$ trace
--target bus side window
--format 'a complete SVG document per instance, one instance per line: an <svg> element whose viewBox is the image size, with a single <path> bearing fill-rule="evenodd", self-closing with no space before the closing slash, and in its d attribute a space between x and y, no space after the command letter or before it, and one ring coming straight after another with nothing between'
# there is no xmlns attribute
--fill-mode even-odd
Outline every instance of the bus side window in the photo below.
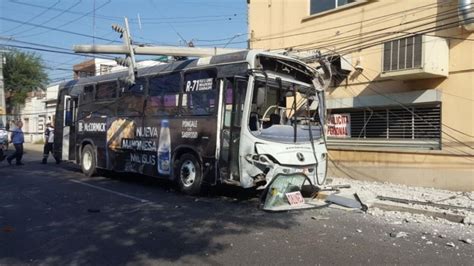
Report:
<svg viewBox="0 0 474 266"><path fill-rule="evenodd" d="M184 90L181 107L184 115L210 115L215 113L216 107L216 96L217 98L216 81L217 73L215 69L206 69L204 70L194 71L185 73L184 78Z"/></svg>
<svg viewBox="0 0 474 266"><path fill-rule="evenodd" d="M120 116L138 116L142 114L143 110L144 99L144 95L146 83L146 79L144 78L137 79L135 84L130 87L124 82L120 82L120 97L118 101L117 110L117 114Z"/></svg>
<svg viewBox="0 0 474 266"><path fill-rule="evenodd" d="M151 115L177 115L178 113L179 95L180 91L181 75L178 71L173 73L156 76L149 79L149 92L147 104L146 108L145 113Z"/></svg>
<svg viewBox="0 0 474 266"><path fill-rule="evenodd" d="M117 93L117 81L113 81L97 84L96 89L96 95L95 99L100 100L111 99L116 97Z"/></svg>
<svg viewBox="0 0 474 266"><path fill-rule="evenodd" d="M82 101L85 102L89 102L93 101L94 97L94 86L92 85L88 85L84 87L84 91Z"/></svg>
<svg viewBox="0 0 474 266"><path fill-rule="evenodd" d="M228 80L227 79L225 83L226 87L224 99L225 101L224 124L224 126L228 128L231 124L232 109L233 99L233 82Z"/></svg>
<svg viewBox="0 0 474 266"><path fill-rule="evenodd" d="M144 95L145 91L146 83L146 78L142 77L136 80L135 84L131 85L132 86L128 85L125 81L119 80L119 97L129 94L140 95Z"/></svg>
<svg viewBox="0 0 474 266"><path fill-rule="evenodd" d="M77 102L70 96L65 96L64 109L64 126L73 126L76 120L76 114Z"/></svg>

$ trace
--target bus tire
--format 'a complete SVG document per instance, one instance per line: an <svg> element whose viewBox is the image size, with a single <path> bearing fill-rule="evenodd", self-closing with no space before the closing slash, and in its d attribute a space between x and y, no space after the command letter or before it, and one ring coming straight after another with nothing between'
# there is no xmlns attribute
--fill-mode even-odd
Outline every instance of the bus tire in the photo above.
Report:
<svg viewBox="0 0 474 266"><path fill-rule="evenodd" d="M203 181L203 176L202 167L198 159L194 155L190 154L183 154L179 159L175 171L180 190L186 194L191 195L197 195L201 192Z"/></svg>
<svg viewBox="0 0 474 266"><path fill-rule="evenodd" d="M84 174L89 177L90 177L94 176L97 172L96 165L96 154L94 149L91 145L87 144L82 150L81 159L81 169Z"/></svg>

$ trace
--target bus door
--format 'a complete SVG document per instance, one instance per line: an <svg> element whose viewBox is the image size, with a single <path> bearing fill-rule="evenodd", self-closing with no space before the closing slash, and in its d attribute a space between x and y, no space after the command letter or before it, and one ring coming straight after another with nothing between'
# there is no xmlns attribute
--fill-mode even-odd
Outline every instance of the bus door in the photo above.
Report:
<svg viewBox="0 0 474 266"><path fill-rule="evenodd" d="M64 112L63 117L64 119L62 135L62 160L76 160L75 147L76 143L75 124L77 116L77 108L78 98L69 95L65 95L63 105L64 103Z"/></svg>
<svg viewBox="0 0 474 266"><path fill-rule="evenodd" d="M219 163L221 171L220 172L223 177L238 181L240 176L239 171L239 148L242 116L247 86L247 80L242 77L234 77L236 78L226 80L224 84L223 103L224 101L222 112L223 116L221 120L221 149Z"/></svg>

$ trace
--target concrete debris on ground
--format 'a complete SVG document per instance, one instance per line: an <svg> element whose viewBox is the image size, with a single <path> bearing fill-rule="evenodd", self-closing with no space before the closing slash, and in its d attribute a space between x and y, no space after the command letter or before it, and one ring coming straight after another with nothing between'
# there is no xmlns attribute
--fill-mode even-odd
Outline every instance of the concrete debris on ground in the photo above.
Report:
<svg viewBox="0 0 474 266"><path fill-rule="evenodd" d="M400 231L401 232L394 232L390 233L390 236L396 238L403 238L408 236L408 234L404 232Z"/></svg>
<svg viewBox="0 0 474 266"><path fill-rule="evenodd" d="M474 225L474 192L460 192L420 187L415 187L397 184L365 181L341 178L328 178L329 181L328 186L350 185L350 188L341 189L337 195L351 197L356 192L363 203L369 206L367 214L383 218L390 224L417 223L433 223L453 224L454 221L463 225ZM452 208L441 208L429 205L411 204L383 201L377 198L377 196L389 197L405 199L411 201L416 201L452 206ZM383 206L389 206L387 209Z"/></svg>
<svg viewBox="0 0 474 266"><path fill-rule="evenodd" d="M445 246L454 247L455 247L455 244L453 242L449 242L445 244L447 245Z"/></svg>
<svg viewBox="0 0 474 266"><path fill-rule="evenodd" d="M474 225L474 214L470 214L472 215L468 215L464 217L463 222L465 224L470 225Z"/></svg>

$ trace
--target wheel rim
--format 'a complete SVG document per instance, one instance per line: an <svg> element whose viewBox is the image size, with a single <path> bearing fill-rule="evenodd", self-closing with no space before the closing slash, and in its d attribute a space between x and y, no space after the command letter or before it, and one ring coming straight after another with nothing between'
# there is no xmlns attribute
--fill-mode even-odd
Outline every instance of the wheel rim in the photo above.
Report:
<svg viewBox="0 0 474 266"><path fill-rule="evenodd" d="M183 162L180 169L180 178L182 182L182 183L185 187L189 187L192 186L196 178L196 171L194 163L190 160L187 160Z"/></svg>
<svg viewBox="0 0 474 266"><path fill-rule="evenodd" d="M83 155L83 166L86 171L89 171L91 169L92 163L92 154L88 151L86 151Z"/></svg>

